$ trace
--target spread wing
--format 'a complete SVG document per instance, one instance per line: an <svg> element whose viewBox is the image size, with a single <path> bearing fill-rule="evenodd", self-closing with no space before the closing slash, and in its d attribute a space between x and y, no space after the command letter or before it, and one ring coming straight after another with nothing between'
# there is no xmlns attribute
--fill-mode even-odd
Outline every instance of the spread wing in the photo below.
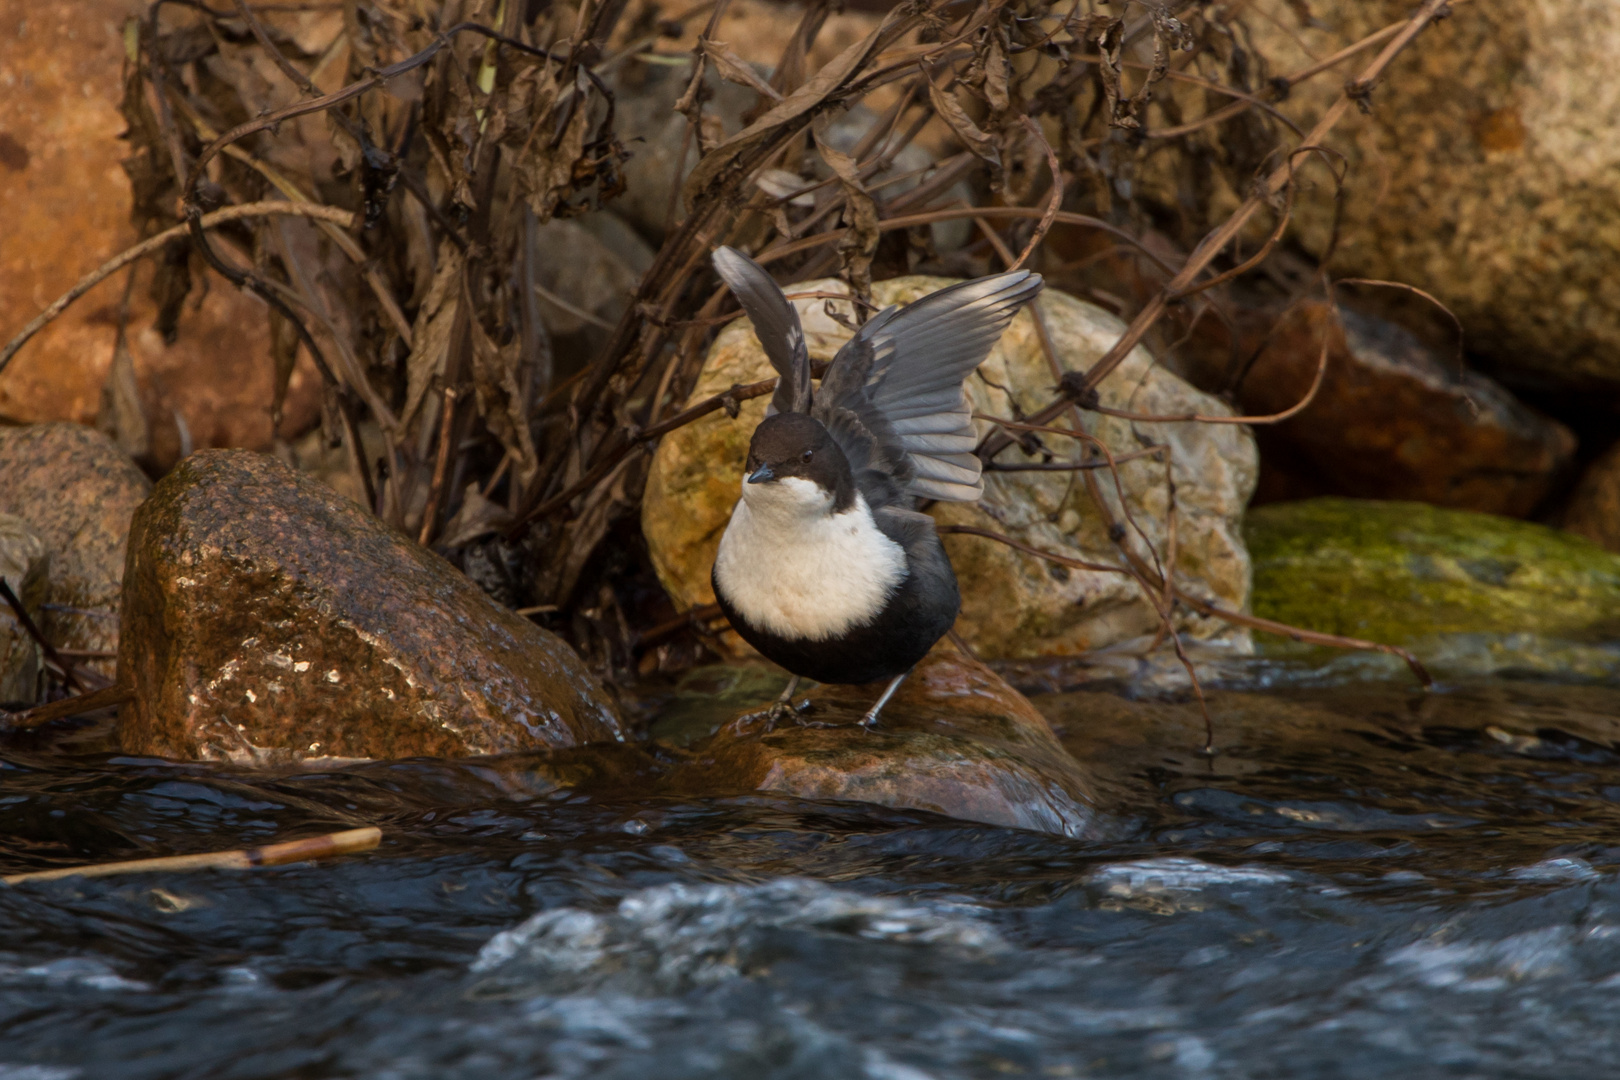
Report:
<svg viewBox="0 0 1620 1080"><path fill-rule="evenodd" d="M753 260L727 245L714 250L712 258L716 270L736 297L753 324L756 335L780 378L771 402L771 411L808 413L811 408L811 365L798 313L771 276Z"/></svg>
<svg viewBox="0 0 1620 1080"><path fill-rule="evenodd" d="M861 491L875 508L905 495L937 500L972 501L982 494L981 463L973 452L976 440L962 382L986 357L1020 307L1041 290L1041 276L1023 270L956 284L901 308L890 307L872 318L836 356L822 380L814 415L823 421L850 459Z"/></svg>

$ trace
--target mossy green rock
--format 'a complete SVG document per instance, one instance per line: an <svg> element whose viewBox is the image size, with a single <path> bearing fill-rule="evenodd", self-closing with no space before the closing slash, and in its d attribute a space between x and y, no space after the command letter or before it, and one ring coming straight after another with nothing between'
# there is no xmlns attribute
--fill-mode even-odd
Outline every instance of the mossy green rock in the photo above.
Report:
<svg viewBox="0 0 1620 1080"><path fill-rule="evenodd" d="M1260 507L1250 512L1244 529L1253 562L1253 610L1256 615L1310 629L1389 643L1408 643L1450 634L1532 635L1565 641L1596 643L1620 639L1620 557L1572 534L1528 522L1414 503L1322 498Z"/></svg>

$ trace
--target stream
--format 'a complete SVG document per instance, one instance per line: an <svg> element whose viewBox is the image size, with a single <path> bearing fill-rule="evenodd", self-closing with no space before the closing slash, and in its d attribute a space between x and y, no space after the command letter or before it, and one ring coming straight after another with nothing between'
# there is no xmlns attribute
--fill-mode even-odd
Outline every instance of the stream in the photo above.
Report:
<svg viewBox="0 0 1620 1080"><path fill-rule="evenodd" d="M1608 1074L1620 1029L1620 686L1498 678L1453 683L1425 696L1396 681L1218 689L1209 695L1220 755L1200 756L1204 725L1195 705L1087 689L1035 697L1071 751L1094 769L1111 820L1102 839L1072 840L877 808L756 796L685 801L639 797L630 779L571 789L548 782L532 761L402 762L272 773L117 756L94 724L0 740L0 871L220 849L375 823L385 838L373 853L254 872L171 873L0 886L0 1080L132 1078L823 1078L1570 1077ZM691 722L693 699L651 694L647 719Z"/></svg>

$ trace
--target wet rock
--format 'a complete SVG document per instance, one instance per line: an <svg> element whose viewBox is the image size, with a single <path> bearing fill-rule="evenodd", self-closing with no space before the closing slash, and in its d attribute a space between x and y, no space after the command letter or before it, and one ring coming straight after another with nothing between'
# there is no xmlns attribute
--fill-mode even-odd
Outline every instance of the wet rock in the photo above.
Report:
<svg viewBox="0 0 1620 1080"><path fill-rule="evenodd" d="M1062 749L1046 722L1029 702L983 665L947 649L935 649L887 705L874 731L861 728L860 719L883 688L822 686L809 693L813 711L798 722L789 719L768 733L758 720L741 720L721 728L709 741L694 746L692 758L669 775L662 786L672 793L691 795L767 790L806 799L843 800L934 812L966 820L1073 836L1084 835L1095 826L1090 780L1080 765Z"/></svg>
<svg viewBox="0 0 1620 1080"><path fill-rule="evenodd" d="M1120 575L1050 566L988 539L949 535L945 541L962 586L964 610L957 628L982 657L1000 659L1077 653L1156 631L1158 618L1133 581ZM1249 569L1239 523L1255 481L1256 455L1252 437L1241 426L1137 422L1087 413L1084 427L1120 453L1163 442L1171 445L1177 509L1177 580L1236 609L1247 602ZM709 576L719 539L738 495L748 439L767 406L764 397L742 403L736 420L719 411L666 437L655 455L643 503L643 529L659 579L681 608L713 602ZM937 520L1002 531L1025 543L1082 560L1116 563L1118 554L1084 484L1066 472L1001 472L986 474L985 495L978 504L939 504L932 511ZM1002 417L1033 412L1050 400L1054 383L1031 316L1021 312L980 370L967 384L975 410ZM1153 415L1193 413L1230 415L1229 408L1156 365L1147 350L1138 347L1101 388L1102 404ZM1050 289L1037 302L1061 368L1081 371L1097 360L1125 328L1122 322L1098 308ZM745 319L720 332L691 397L695 401L768 376L771 370ZM1168 497L1164 463L1143 457L1119 466L1128 508L1157 549L1163 551ZM813 358L827 360L850 335L824 312L820 298L796 301ZM950 283L938 278L908 277L875 284L874 299L883 304L909 301ZM1183 612L1179 626L1195 638L1244 637L1211 620ZM1051 436L1046 445L1052 456L1065 461L1079 452L1071 440ZM826 279L792 286L788 293L845 290L841 282ZM1048 454L1011 448L997 460L1009 463L1042 461ZM1111 478L1099 486L1115 517L1121 514Z"/></svg>
<svg viewBox="0 0 1620 1080"><path fill-rule="evenodd" d="M1284 411L1303 399L1312 385L1324 340L1330 353L1322 384L1309 407L1283 423L1256 429L1262 461L1259 501L1280 485L1273 473L1293 474L1280 482L1315 493L1408 500L1515 517L1529 516L1573 455L1576 439L1567 428L1519 402L1493 380L1458 368L1453 356L1436 356L1413 334L1397 324L1341 307L1342 329L1327 303L1301 303L1275 324L1265 346L1240 384L1238 399L1246 415L1266 415Z"/></svg>
<svg viewBox="0 0 1620 1080"><path fill-rule="evenodd" d="M1420 643L1440 635L1529 635L1569 642L1611 642L1620 635L1620 557L1568 533L1528 522L1413 503L1323 498L1261 507L1250 513L1245 530L1254 564L1253 611L1258 615L1315 630L1390 643Z"/></svg>
<svg viewBox="0 0 1620 1080"><path fill-rule="evenodd" d="M152 487L146 477L105 435L78 424L54 423L0 430L0 513L20 517L42 542L49 557L48 586L41 606L40 629L53 647L111 654L118 649L120 596L130 518ZM85 666L104 676L112 676L114 664L109 658L88 660Z"/></svg>
<svg viewBox="0 0 1620 1080"><path fill-rule="evenodd" d="M24 520L8 514L0 514L0 576L8 585L37 625L40 619L48 585L47 569L48 555L44 544ZM42 692L42 655L38 645L8 604L0 604L0 704L31 705L39 700Z"/></svg>
<svg viewBox="0 0 1620 1080"><path fill-rule="evenodd" d="M1329 143L1348 157L1347 197L1333 265L1339 274L1398 280L1426 288L1454 310L1467 328L1469 347L1492 359L1505 379L1568 387L1620 385L1620 218L1613 212L1620 190L1620 86L1593 73L1606 71L1620 45L1620 7L1602 0L1540 0L1515 6L1511 20L1491 5L1460 5L1394 61L1370 97L1371 115L1350 114L1336 128ZM1300 70L1413 11L1407 0L1314 0L1243 18L1251 47L1272 76ZM1307 130L1367 61L1359 57L1327 74L1295 87L1282 107ZM1321 252L1335 227L1333 185L1323 185L1297 203L1294 214L1308 249Z"/></svg>
<svg viewBox="0 0 1620 1080"><path fill-rule="evenodd" d="M1612 552L1620 552L1620 443L1617 443L1586 468L1564 512L1563 528L1585 538Z"/></svg>
<svg viewBox="0 0 1620 1080"><path fill-rule="evenodd" d="M145 10L127 0L88 0L68 6L8 3L0 9L0 147L0 205L6 208L4 243L0 245L0 340L7 339L87 272L139 239L129 220L132 198L129 180L119 164L130 148L120 140L124 20ZM191 447L238 446L268 449L273 441L270 417L273 371L264 304L215 279L205 293L199 284L186 305L177 342L168 346L153 325L157 308L148 296L151 260L139 269L131 296L128 340L139 401L150 424L149 462L161 471ZM95 421L113 357L124 275L119 273L85 296L25 346L0 378L0 415L14 422ZM290 437L314 424L320 412L320 380L306 357L294 370L281 432Z"/></svg>
<svg viewBox="0 0 1620 1080"><path fill-rule="evenodd" d="M398 535L332 490L269 457L242 451L207 451L187 459L160 483L133 520L125 593L120 673L136 694L120 717L122 742L130 752L255 763L322 757L456 756L564 746L622 737L619 722L601 689L564 642L493 602L442 558Z"/></svg>

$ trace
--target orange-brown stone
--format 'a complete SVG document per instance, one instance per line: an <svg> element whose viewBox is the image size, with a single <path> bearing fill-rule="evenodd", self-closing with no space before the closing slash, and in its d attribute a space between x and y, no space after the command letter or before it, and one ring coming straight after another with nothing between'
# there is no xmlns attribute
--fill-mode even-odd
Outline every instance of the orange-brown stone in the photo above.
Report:
<svg viewBox="0 0 1620 1080"><path fill-rule="evenodd" d="M805 799L855 801L937 813L960 819L1073 836L1085 835L1095 827L1091 781L1079 763L1065 751L1040 713L1020 694L984 665L943 646L927 656L886 707L872 731L859 722L883 687L822 686L809 694L813 711L766 732L762 721L740 718L694 749L690 758L665 778L664 787L673 793L706 795L755 791L780 793Z"/></svg>
<svg viewBox="0 0 1620 1080"><path fill-rule="evenodd" d="M79 278L139 239L130 221L132 192L120 162L129 152L121 112L124 20L147 10L143 0L87 0L66 4L0 0L0 192L5 218L0 245L0 340L7 340ZM128 342L151 429L151 463L160 470L174 463L186 443L192 447L237 446L266 449L273 443L270 416L273 376L265 306L216 278L193 289L174 345L166 345L153 326L156 310L147 293L151 266L141 267L131 297ZM119 273L86 295L24 347L0 378L0 418L17 423L61 419L93 424L113 355L124 276ZM307 358L295 369L281 429L289 437L311 426L318 416L321 389Z"/></svg>
<svg viewBox="0 0 1620 1080"><path fill-rule="evenodd" d="M161 481L133 518L125 576L118 675L136 694L120 716L120 740L127 750L179 758L274 763L314 757L381 758L491 754L621 739L621 726L600 685L564 641L495 603L447 561L400 535L333 490L267 456L238 449L195 453Z"/></svg>

